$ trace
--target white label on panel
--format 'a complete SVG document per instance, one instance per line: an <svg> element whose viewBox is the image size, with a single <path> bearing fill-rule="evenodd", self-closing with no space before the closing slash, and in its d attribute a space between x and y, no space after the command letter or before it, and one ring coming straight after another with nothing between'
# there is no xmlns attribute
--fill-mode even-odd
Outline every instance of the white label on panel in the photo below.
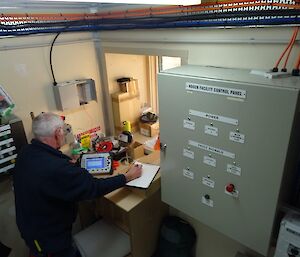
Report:
<svg viewBox="0 0 300 257"><path fill-rule="evenodd" d="M218 136L218 128L210 126L211 125L205 125L205 134L208 134L214 136Z"/></svg>
<svg viewBox="0 0 300 257"><path fill-rule="evenodd" d="M194 159L194 152L190 150L186 149L183 149L183 156L187 157L191 159Z"/></svg>
<svg viewBox="0 0 300 257"><path fill-rule="evenodd" d="M219 121L225 123L234 125L238 125L238 121L239 120L228 117L222 116L215 114L208 113L194 110L190 109L189 112L189 114L195 116L203 118L206 118L212 120Z"/></svg>
<svg viewBox="0 0 300 257"><path fill-rule="evenodd" d="M191 130L195 130L195 122L188 120L184 120L183 123L183 127Z"/></svg>
<svg viewBox="0 0 300 257"><path fill-rule="evenodd" d="M214 188L215 184L215 181L212 180L206 177L202 177L202 183L207 186L213 188Z"/></svg>
<svg viewBox="0 0 300 257"><path fill-rule="evenodd" d="M224 194L226 194L233 197L237 198L239 195L239 191L236 190L231 193L226 191L226 188L224 192L226 193Z"/></svg>
<svg viewBox="0 0 300 257"><path fill-rule="evenodd" d="M206 199L203 195L201 200L202 202L202 203L210 207L213 207L213 200L209 199Z"/></svg>
<svg viewBox="0 0 300 257"><path fill-rule="evenodd" d="M186 90L193 91L203 92L212 94L223 95L233 97L242 98L246 98L246 90L236 89L232 88L228 88L212 86L199 84L188 82L186 82Z"/></svg>
<svg viewBox="0 0 300 257"><path fill-rule="evenodd" d="M184 176L190 179L194 179L194 173L186 169L184 169L183 172L183 176Z"/></svg>
<svg viewBox="0 0 300 257"><path fill-rule="evenodd" d="M4 131L0 133L0 137L3 136L10 134L11 134L11 130L8 130Z"/></svg>
<svg viewBox="0 0 300 257"><path fill-rule="evenodd" d="M221 155L234 159L235 158L235 154L222 149L213 147L211 146L196 142L197 141L189 140L188 143L189 145L194 146L201 149Z"/></svg>
<svg viewBox="0 0 300 257"><path fill-rule="evenodd" d="M235 175L240 176L241 176L241 168L237 166L231 164L227 164L227 172L228 172Z"/></svg>
<svg viewBox="0 0 300 257"><path fill-rule="evenodd" d="M245 141L245 136L246 135L235 132L230 132L229 139L232 141L240 143L244 143Z"/></svg>
<svg viewBox="0 0 300 257"><path fill-rule="evenodd" d="M11 128L9 124L7 125L5 125L0 127L0 131L4 131L10 129Z"/></svg>
<svg viewBox="0 0 300 257"><path fill-rule="evenodd" d="M203 161L204 163L210 166L216 167L216 159L212 158L208 156L204 156Z"/></svg>

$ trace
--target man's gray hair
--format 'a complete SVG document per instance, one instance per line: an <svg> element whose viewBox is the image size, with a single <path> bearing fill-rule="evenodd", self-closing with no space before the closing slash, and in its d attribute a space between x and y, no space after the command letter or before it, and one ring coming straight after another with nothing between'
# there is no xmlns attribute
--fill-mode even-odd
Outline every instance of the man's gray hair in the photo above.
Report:
<svg viewBox="0 0 300 257"><path fill-rule="evenodd" d="M37 116L33 119L32 125L32 129L33 133L36 138L53 136L57 128L62 127L63 127L64 123L62 119L59 115L49 112L45 113L42 113Z"/></svg>

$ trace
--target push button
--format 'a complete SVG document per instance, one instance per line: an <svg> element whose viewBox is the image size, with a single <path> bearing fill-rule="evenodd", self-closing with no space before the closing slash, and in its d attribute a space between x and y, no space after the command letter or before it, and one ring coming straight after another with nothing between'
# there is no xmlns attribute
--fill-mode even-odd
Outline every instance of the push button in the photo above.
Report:
<svg viewBox="0 0 300 257"><path fill-rule="evenodd" d="M211 199L209 198L211 197L207 194L203 196L205 197L204 198L207 200Z"/></svg>
<svg viewBox="0 0 300 257"><path fill-rule="evenodd" d="M235 191L235 187L234 184L231 183L226 186L226 191L229 193L233 193Z"/></svg>

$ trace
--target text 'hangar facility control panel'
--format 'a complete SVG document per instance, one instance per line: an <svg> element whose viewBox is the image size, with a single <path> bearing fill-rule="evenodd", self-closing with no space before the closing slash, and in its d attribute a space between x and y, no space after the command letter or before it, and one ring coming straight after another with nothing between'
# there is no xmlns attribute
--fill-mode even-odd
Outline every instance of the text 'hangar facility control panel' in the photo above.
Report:
<svg viewBox="0 0 300 257"><path fill-rule="evenodd" d="M240 70L188 65L161 72L158 76L160 119L160 136L162 145L166 145L166 149L161 154L162 198L168 204L263 255L267 255L276 214L280 201L288 198L294 173L300 145L296 143L299 136L295 132L299 127L299 111L298 100L300 84L297 77L269 79L262 76L254 75L248 70Z"/></svg>

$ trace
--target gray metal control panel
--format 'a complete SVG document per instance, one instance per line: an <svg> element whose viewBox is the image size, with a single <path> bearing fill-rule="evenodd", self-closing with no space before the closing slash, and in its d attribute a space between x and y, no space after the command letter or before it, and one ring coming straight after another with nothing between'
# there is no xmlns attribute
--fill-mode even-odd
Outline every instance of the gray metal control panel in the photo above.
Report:
<svg viewBox="0 0 300 257"><path fill-rule="evenodd" d="M158 74L159 90L160 137L162 143L167 145L165 151L161 153L161 165L162 197L163 201L203 223L230 237L263 255L267 255L279 201L289 196L289 179L292 179L299 147L296 142L299 138L299 112L298 103L300 79L295 77L271 79L252 74L247 70L237 70L187 65Z"/></svg>

